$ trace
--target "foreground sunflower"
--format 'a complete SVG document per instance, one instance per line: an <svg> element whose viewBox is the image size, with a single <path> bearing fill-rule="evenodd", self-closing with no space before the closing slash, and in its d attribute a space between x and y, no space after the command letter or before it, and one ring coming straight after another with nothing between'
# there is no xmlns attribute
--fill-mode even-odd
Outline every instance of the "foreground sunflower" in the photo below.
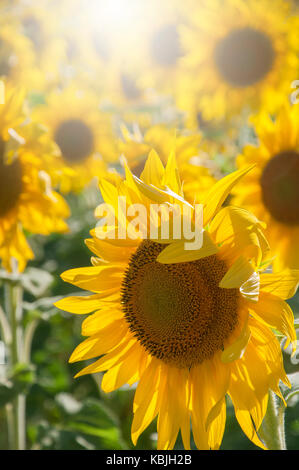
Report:
<svg viewBox="0 0 299 470"><path fill-rule="evenodd" d="M258 145L249 145L243 150L243 154L238 157L237 164L239 168L255 163L255 169L246 176L246 180L235 196L236 204L243 206L251 210L267 224L267 235L274 257L273 264L275 269L294 268L299 270L299 249L298 245L299 231L299 113L298 106L285 105L273 120L268 113L263 112L253 119L258 139Z"/></svg>
<svg viewBox="0 0 299 470"><path fill-rule="evenodd" d="M16 268L19 271L23 271L28 261L34 257L31 249L26 240L24 229L32 233L47 235L53 232L65 232L69 229L65 221L69 214L69 209L63 198L57 193L52 190L49 176L44 172L41 159L30 149L23 137L14 130L20 125L20 119L24 118L22 111L22 102L23 94L17 90L6 87L5 104L1 104L0 113L0 258L5 269L10 271Z"/></svg>
<svg viewBox="0 0 299 470"><path fill-rule="evenodd" d="M194 2L189 23L182 28L182 39L186 53L184 60L184 69L178 95L179 105L195 116L198 112L202 113L204 119L220 119L238 115L243 108L258 109L265 105L276 111L290 91L290 84L296 75L298 68L298 18L290 14L291 3L284 0L265 1L255 0L226 0L224 9L222 0L205 0L201 2Z"/></svg>
<svg viewBox="0 0 299 470"><path fill-rule="evenodd" d="M84 314L94 312L85 319L82 326L82 334L88 337L73 352L69 362L99 358L79 372L76 376L105 371L101 385L105 392L110 392L127 383L131 385L138 382L133 405L132 441L136 445L139 436L157 416L158 449L172 449L180 431L185 449L190 449L190 421L196 446L200 449L218 449L221 443L226 421L225 395L229 394L233 402L237 419L247 436L258 446L265 447L258 434L267 406L269 388L280 396L279 380L290 386L283 368L280 345L271 328L281 331L294 348L296 340L291 309L284 300L293 295L299 280L298 272L290 272L277 275L260 273L267 257L268 245L264 237L261 223L246 210L233 207L220 208L232 188L249 169L234 172L216 183L203 200L203 219L204 227L202 248L195 250L184 250L184 240L140 239L101 239L104 227L98 227L91 232L92 238L85 241L94 254L91 267L72 269L62 274L62 280L94 293L87 296L68 297L57 302L56 306L69 312ZM110 204L124 225L123 212L118 210L118 195L126 196L128 204L137 203L147 206L153 202L186 206L173 157L169 159L165 169L155 152L151 152L140 178L135 177L127 168L126 179L117 185L102 180L100 185L104 201Z"/></svg>
<svg viewBox="0 0 299 470"><path fill-rule="evenodd" d="M106 161L116 160L117 155L114 143L114 136L110 116L100 111L97 97L92 93L79 91L75 86L71 86L61 91L53 91L47 98L47 103L35 108L32 114L34 122L45 126L57 147L56 155L52 160L47 162L47 170L51 176L54 186L59 185L62 192L81 191L96 176L100 176L106 168Z"/></svg>

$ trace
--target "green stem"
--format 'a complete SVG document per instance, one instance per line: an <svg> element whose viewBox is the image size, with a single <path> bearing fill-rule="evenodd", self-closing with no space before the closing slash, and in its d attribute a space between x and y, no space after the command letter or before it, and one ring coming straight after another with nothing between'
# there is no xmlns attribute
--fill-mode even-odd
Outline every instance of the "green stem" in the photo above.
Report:
<svg viewBox="0 0 299 470"><path fill-rule="evenodd" d="M9 345L10 349L10 364L13 369L22 360L23 344L22 311L23 293L22 286L16 282L9 281L5 283L5 305L6 313L10 321L11 336L11 340ZM9 432L11 443L11 447L15 450L25 450L25 397L23 394L19 394L12 402L12 407L9 412L8 423L10 427Z"/></svg>
<svg viewBox="0 0 299 470"><path fill-rule="evenodd" d="M25 329L24 333L24 337L23 346L24 344L23 351L23 362L27 363L29 364L31 360L31 350L33 337L39 322L38 318L34 320L33 319Z"/></svg>
<svg viewBox="0 0 299 470"><path fill-rule="evenodd" d="M277 398L274 392L270 391L268 404L267 411L262 424L260 431L261 436L269 450L286 450L285 434L284 425L284 404L278 405Z"/></svg>
<svg viewBox="0 0 299 470"><path fill-rule="evenodd" d="M5 407L7 423L8 435L8 443L9 449L14 449L15 441L15 439L14 434L15 436L14 427L14 416L12 403L7 403Z"/></svg>
<svg viewBox="0 0 299 470"><path fill-rule="evenodd" d="M0 324L1 338L7 346L7 344L10 344L11 340L11 331L10 326L7 319L5 314L1 306L0 307Z"/></svg>

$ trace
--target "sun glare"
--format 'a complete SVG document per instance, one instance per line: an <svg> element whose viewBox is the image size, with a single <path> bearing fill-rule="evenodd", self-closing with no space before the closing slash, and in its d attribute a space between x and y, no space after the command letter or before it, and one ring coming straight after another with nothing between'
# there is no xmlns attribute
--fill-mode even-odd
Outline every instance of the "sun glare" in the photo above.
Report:
<svg viewBox="0 0 299 470"><path fill-rule="evenodd" d="M88 13L87 13L89 22L102 31L103 30L113 36L126 33L127 34L131 34L132 30L138 30L139 25L142 21L142 19L145 15L146 7L146 3L142 0L104 0L102 1L92 1L88 6Z"/></svg>

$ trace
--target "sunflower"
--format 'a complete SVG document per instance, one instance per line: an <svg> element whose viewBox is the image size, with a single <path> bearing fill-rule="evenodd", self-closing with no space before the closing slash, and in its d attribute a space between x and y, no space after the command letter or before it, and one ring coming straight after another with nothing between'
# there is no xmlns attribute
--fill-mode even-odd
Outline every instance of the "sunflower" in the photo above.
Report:
<svg viewBox="0 0 299 470"><path fill-rule="evenodd" d="M134 132L130 133L123 125L123 139L119 142L120 151L125 157L132 172L139 177L143 169L148 154L152 148L158 153L164 164L167 162L168 156L171 152L175 153L180 173L184 188L184 193L186 200L192 203L195 202L199 194L203 195L204 192L209 190L216 180L212 174L213 165L211 162L211 151L216 151L207 143L202 141L202 136L198 133L191 133L179 131L175 129L171 129L164 125L153 125L142 135L138 127L135 126Z"/></svg>
<svg viewBox="0 0 299 470"><path fill-rule="evenodd" d="M292 312L285 300L293 295L298 283L298 272L290 272L273 275L260 272L267 261L268 244L263 234L262 224L246 210L231 206L222 208L222 204L232 188L249 169L231 174L217 182L203 199L203 246L198 250L184 250L184 239L175 240L152 237L119 239L103 238L103 226L99 226L91 232L92 238L85 241L94 255L91 267L68 270L62 274L62 279L78 287L92 291L93 295L69 297L61 300L55 306L73 313L90 314L82 323L82 334L87 337L73 352L69 362L98 358L78 373L77 376L105 371L102 381L102 390L110 392L127 383L131 385L138 382L133 405L132 440L135 445L141 433L157 417L158 449L172 449L180 431L185 449L190 449L190 420L194 439L198 449L218 449L221 443L226 419L225 397L228 393L233 402L237 419L247 436L260 447L265 447L257 434L266 411L269 388L280 396L279 380L290 386L283 368L280 345L272 329L281 331L295 347L296 341ZM118 195L125 196L129 205L136 202L147 207L152 203L186 206L174 157L170 157L165 168L156 153L152 150L139 180L126 167L126 179L116 186L101 180L100 186L104 200L113 207L119 221L125 224L123 211L118 210Z"/></svg>
<svg viewBox="0 0 299 470"><path fill-rule="evenodd" d="M125 63L111 60L101 71L99 66L95 74L100 73L104 78L104 82L102 85L102 90L103 100L109 104L117 108L117 113L126 113L135 111L135 116L138 116L139 108L146 106L150 106L150 97L140 79L140 74L136 67L128 67ZM94 83L94 78L92 78L90 83Z"/></svg>
<svg viewBox="0 0 299 470"><path fill-rule="evenodd" d="M92 11L91 2L89 2L89 8L85 9L84 3L80 0L74 0L71 2L60 2L56 4L55 11L61 18L59 31L65 44L65 52L66 56L63 70L64 80L68 82L71 78L82 84L82 89L101 89L105 83L109 54L109 45L99 30L93 33L90 17ZM98 14L93 16L93 21L98 18ZM80 14L84 8L86 15Z"/></svg>
<svg viewBox="0 0 299 470"><path fill-rule="evenodd" d="M57 26L57 10L54 16L52 10L46 2L39 2L39 5L30 6L21 4L16 8L11 10L11 14L16 16L20 23L20 30L26 41L28 37L34 51L35 59L35 66L36 82L31 85L31 89L34 88L43 91L48 87L59 83L62 63L66 61L66 44Z"/></svg>
<svg viewBox="0 0 299 470"><path fill-rule="evenodd" d="M140 60L143 65L144 75L143 82L145 87L153 88L159 93L165 93L173 95L176 88L177 77L180 70L180 60L184 54L184 50L181 41L180 26L188 9L185 4L176 0L169 1L161 2L154 0L147 5L145 16L147 20L147 24L145 25L144 38L140 48L141 55Z"/></svg>
<svg viewBox="0 0 299 470"><path fill-rule="evenodd" d="M23 95L20 91L6 87L5 104L0 107L0 258L5 269L9 271L16 268L20 271L23 271L28 260L33 258L33 254L26 240L23 229L33 233L48 235L53 232L66 232L68 227L64 219L69 216L69 209L63 198L57 193L52 190L50 178L43 169L42 161L29 147L23 138L15 130L20 124L20 120L24 115L22 109L22 99ZM13 260L17 261L17 268Z"/></svg>
<svg viewBox="0 0 299 470"><path fill-rule="evenodd" d="M20 32L17 24L11 23L5 15L1 17L0 26L0 76L15 84L21 84L22 87L26 86L30 81L30 85L35 82L36 77L34 67L34 61L35 57L31 42Z"/></svg>
<svg viewBox="0 0 299 470"><path fill-rule="evenodd" d="M48 130L51 138L57 146L57 153L45 168L51 176L54 185L59 184L62 192L66 193L70 191L80 191L96 176L101 175L106 169L106 162L115 160L117 156L111 119L109 115L100 111L97 98L94 94L86 91L82 92L71 86L61 92L55 91L48 95L47 104L36 107L32 113L34 122L44 125Z"/></svg>
<svg viewBox="0 0 299 470"><path fill-rule="evenodd" d="M135 8L139 11L141 2L134 0L128 6L123 0L115 0L100 2L96 0L90 0L88 10L85 15L77 14L85 8L83 0L76 0L66 5L66 10L64 14L72 18L65 22L67 26L63 34L67 43L68 64L71 68L73 75L83 85L95 90L105 101L113 106L134 106L145 98L144 91L139 84L138 73L141 67L136 58L136 50L139 46L135 36L139 32L142 37L142 22L139 17L133 28L129 28L127 23L128 17L121 18L120 13L125 9L129 16L136 13ZM99 29L99 17L101 26Z"/></svg>
<svg viewBox="0 0 299 470"><path fill-rule="evenodd" d="M284 0L265 1L253 0L227 0L224 7L222 0L204 0L193 4L194 8L190 8L191 13L188 24L182 26L181 32L185 53L180 83L178 87L178 104L195 116L200 111L205 119L221 119L239 114L242 109L255 109L267 106L276 111L290 91L290 84L296 75L298 68L298 17L290 15L290 3Z"/></svg>
<svg viewBox="0 0 299 470"><path fill-rule="evenodd" d="M177 0L166 0L162 3L156 0L149 2L133 0L129 3L124 0L114 0L99 2L95 0L90 1L89 11L79 17L76 12L82 10L84 1L75 2L73 24L77 26L71 30L70 49L77 75L82 80L92 85L104 90L105 98L117 106L136 106L141 103L151 106L152 95L173 92L178 62L182 52L179 35L178 26L183 9ZM80 35L74 36L74 29L80 31ZM99 17L102 21L99 29Z"/></svg>
<svg viewBox="0 0 299 470"><path fill-rule="evenodd" d="M299 227L299 209L298 205L299 197L299 116L298 107L286 105L273 119L264 111L253 119L258 139L258 144L245 147L242 154L237 159L238 167L246 166L249 162L256 163L255 169L247 176L235 197L236 204L249 208L253 212L267 224L267 234L274 257L273 265L275 269L294 268L299 269L299 251L298 247Z"/></svg>

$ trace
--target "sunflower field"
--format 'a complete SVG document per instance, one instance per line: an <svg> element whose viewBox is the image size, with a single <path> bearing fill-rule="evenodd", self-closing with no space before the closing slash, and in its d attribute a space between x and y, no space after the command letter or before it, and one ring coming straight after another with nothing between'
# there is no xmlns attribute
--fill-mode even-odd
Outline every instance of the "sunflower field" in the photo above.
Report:
<svg viewBox="0 0 299 470"><path fill-rule="evenodd" d="M0 450L77 450L134 451L267 450L299 450L299 120L299 0L0 0Z"/></svg>

